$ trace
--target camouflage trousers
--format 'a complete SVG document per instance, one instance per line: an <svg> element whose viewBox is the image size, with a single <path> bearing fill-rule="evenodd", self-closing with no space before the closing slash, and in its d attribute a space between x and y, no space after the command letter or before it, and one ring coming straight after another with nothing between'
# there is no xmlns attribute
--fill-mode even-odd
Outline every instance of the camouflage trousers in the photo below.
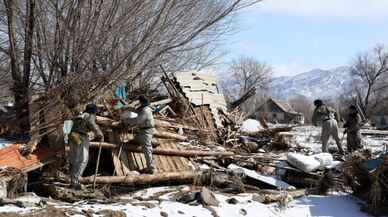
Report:
<svg viewBox="0 0 388 217"><path fill-rule="evenodd" d="M362 143L362 138L361 134L359 130L355 131L349 131L347 137L347 148L349 152L353 152L359 149L361 149L363 148Z"/></svg>
<svg viewBox="0 0 388 217"><path fill-rule="evenodd" d="M152 154L153 150L152 143L153 132L153 128L149 128L151 129L143 129L138 132L134 138L135 142L142 146L146 161L146 162L148 169L155 169L155 166Z"/></svg>
<svg viewBox="0 0 388 217"><path fill-rule="evenodd" d="M80 183L80 179L88 163L89 157L89 148L90 144L89 139L87 135L80 135L81 143L77 145L78 144L76 144L70 140L70 152L69 156L70 160L70 173L71 183L74 184L78 184Z"/></svg>
<svg viewBox="0 0 388 217"><path fill-rule="evenodd" d="M343 153L343 150L341 142L339 137L339 133L337 121L334 119L328 119L330 120L323 121L322 126L321 138L322 144L322 152L328 152L328 142L330 138L332 136L336 143L340 153Z"/></svg>

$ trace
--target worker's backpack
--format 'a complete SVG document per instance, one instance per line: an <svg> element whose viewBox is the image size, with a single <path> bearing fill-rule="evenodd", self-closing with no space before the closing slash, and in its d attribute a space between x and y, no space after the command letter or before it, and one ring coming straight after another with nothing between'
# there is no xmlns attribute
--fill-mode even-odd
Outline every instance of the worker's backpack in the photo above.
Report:
<svg viewBox="0 0 388 217"><path fill-rule="evenodd" d="M79 115L72 119L73 121L72 132L74 132L78 133L82 135L86 135L92 130L90 126L90 125L86 119L87 118L87 114L85 113L80 115Z"/></svg>

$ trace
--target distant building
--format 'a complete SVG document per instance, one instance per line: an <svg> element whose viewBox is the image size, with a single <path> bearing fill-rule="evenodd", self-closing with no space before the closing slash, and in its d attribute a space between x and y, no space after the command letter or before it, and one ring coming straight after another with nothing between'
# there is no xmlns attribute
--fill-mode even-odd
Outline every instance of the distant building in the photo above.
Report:
<svg viewBox="0 0 388 217"><path fill-rule="evenodd" d="M275 100L271 98L268 99L268 100L257 108L253 116L257 119L264 117L267 121L272 123L291 124L304 124L304 118L303 114L296 112L288 103Z"/></svg>
<svg viewBox="0 0 388 217"><path fill-rule="evenodd" d="M376 114L378 115L373 115L371 118L371 124L377 128L378 129L388 129L388 115L384 114Z"/></svg>

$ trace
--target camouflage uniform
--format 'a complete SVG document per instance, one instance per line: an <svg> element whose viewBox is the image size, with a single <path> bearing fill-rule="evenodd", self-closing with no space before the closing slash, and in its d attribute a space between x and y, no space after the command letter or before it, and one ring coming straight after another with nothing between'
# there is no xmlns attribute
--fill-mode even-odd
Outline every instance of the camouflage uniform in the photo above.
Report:
<svg viewBox="0 0 388 217"><path fill-rule="evenodd" d="M89 155L89 149L90 143L88 135L89 131L93 131L98 138L103 138L103 134L98 126L95 121L96 117L94 114L84 113L77 116L73 119L73 125L69 139L70 149L70 156L69 154L70 159L71 169L70 173L71 179L71 185L79 185L81 177L88 163Z"/></svg>
<svg viewBox="0 0 388 217"><path fill-rule="evenodd" d="M321 106L316 107L313 114L312 121L315 126L321 125L322 127L321 135L322 147L322 152L328 152L328 148L327 144L330 137L331 136L333 137L336 142L337 145L340 153L343 153L343 150L341 142L338 133L338 116L336 112L333 108L330 107L325 105L321 105Z"/></svg>
<svg viewBox="0 0 388 217"><path fill-rule="evenodd" d="M152 173L155 168L155 166L154 161L152 155L153 148L152 147L152 140L154 128L155 124L154 125L154 120L152 112L152 108L148 106L144 106L139 109L137 118L134 119L126 118L123 121L124 124L131 125L135 125L139 128L138 129L136 136L135 135L134 141L143 147L143 149L148 169Z"/></svg>
<svg viewBox="0 0 388 217"><path fill-rule="evenodd" d="M350 113L347 117L346 122L344 126L346 128L347 134L347 147L349 152L352 152L358 149L362 149L362 143L361 145L362 137L360 132L361 122L361 118L359 114L357 113Z"/></svg>

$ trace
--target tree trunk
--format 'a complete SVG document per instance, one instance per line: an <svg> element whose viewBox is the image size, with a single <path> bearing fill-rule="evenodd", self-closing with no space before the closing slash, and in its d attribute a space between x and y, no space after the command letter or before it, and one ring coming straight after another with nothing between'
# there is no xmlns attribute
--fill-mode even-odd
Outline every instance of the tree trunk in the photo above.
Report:
<svg viewBox="0 0 388 217"><path fill-rule="evenodd" d="M140 185L162 184L163 183L184 184L193 183L196 177L200 177L201 173L197 172L173 172L169 173L164 173L148 175L142 175L120 176L106 176L96 177L96 183L101 184L125 184L133 186ZM89 177L83 177L80 182L88 184L93 183L93 176Z"/></svg>
<svg viewBox="0 0 388 217"><path fill-rule="evenodd" d="M4 0L7 12L8 26L9 46L10 44L9 52L11 63L11 73L13 81L13 86L12 90L14 94L15 106L17 114L18 126L22 131L28 131L30 127L29 122L29 88L30 80L32 48L33 39L34 17L35 0L26 1L26 5L27 17L26 19L24 49L23 74L19 67L17 52L18 53L16 45L16 18L15 16L17 8L17 1L13 0Z"/></svg>

